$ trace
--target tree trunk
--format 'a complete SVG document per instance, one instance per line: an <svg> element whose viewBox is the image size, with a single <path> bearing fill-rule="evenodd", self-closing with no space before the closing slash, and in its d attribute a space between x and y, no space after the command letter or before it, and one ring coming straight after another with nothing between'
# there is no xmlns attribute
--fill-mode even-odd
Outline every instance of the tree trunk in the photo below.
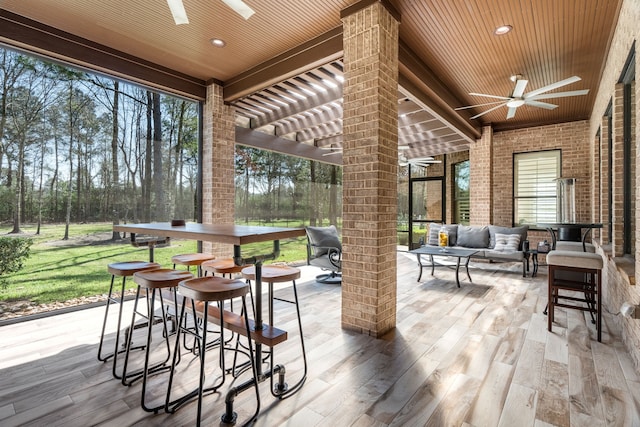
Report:
<svg viewBox="0 0 640 427"><path fill-rule="evenodd" d="M316 226L317 222L316 223L317 214L316 212L318 207L317 200L317 196L316 185L317 187L316 178L316 162L310 160L310 182L309 193L310 197L309 210L309 222L311 226Z"/></svg>
<svg viewBox="0 0 640 427"><path fill-rule="evenodd" d="M118 136L119 126L118 122L119 114L119 83L116 79L114 82L114 89L112 107L112 125L111 146L112 168L112 175L108 193L108 198L111 202L112 212L112 219L113 225L119 224L119 219L120 215L119 208L119 203L117 202L119 183L118 145ZM112 230L112 236L111 240L115 241L120 239L120 233ZM109 208L109 204L107 204L107 209Z"/></svg>
<svg viewBox="0 0 640 427"><path fill-rule="evenodd" d="M153 176L155 199L155 214L158 216L154 219L161 221L167 220L166 216L165 197L163 187L164 178L162 156L162 120L160 100L160 95L157 93L153 93L153 160Z"/></svg>
<svg viewBox="0 0 640 427"><path fill-rule="evenodd" d="M15 200L14 210L13 227L12 231L9 233L21 233L20 225L22 208L22 200L23 192L22 190L24 174L23 172L24 168L24 152L25 144L24 139L21 135L18 150L18 169L16 175Z"/></svg>
<svg viewBox="0 0 640 427"><path fill-rule="evenodd" d="M331 164L330 185L330 205L329 216L330 224L337 225L337 215L338 217L337 208L338 204L337 195L337 166Z"/></svg>
<svg viewBox="0 0 640 427"><path fill-rule="evenodd" d="M147 104L146 117L147 121L146 140L145 155L143 184L144 188L143 210L144 214L144 222L150 222L151 202L151 188L152 148L152 106L151 93L147 91Z"/></svg>

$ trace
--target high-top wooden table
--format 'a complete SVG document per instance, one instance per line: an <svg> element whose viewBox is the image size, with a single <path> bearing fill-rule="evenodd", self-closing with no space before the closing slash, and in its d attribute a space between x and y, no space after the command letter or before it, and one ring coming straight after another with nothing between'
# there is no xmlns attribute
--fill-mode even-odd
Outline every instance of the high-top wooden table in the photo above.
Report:
<svg viewBox="0 0 640 427"><path fill-rule="evenodd" d="M131 242L135 245L136 239L136 234L142 234L163 237L178 238L232 244L234 248L234 262L239 265L251 264L255 265L255 283L256 289L255 298L256 312L254 321L256 330L260 330L269 327L263 323L262 308L262 267L263 261L276 259L280 252L280 239L300 237L306 235L305 228L291 228L258 226L224 225L189 223L179 226L172 226L169 222L163 223L130 224L113 226L114 231L130 233ZM242 245L261 242L273 241L273 248L272 253L243 257L241 249ZM269 378L274 374L280 371L284 372L284 367L273 368L268 372L263 372L261 363L262 357L262 342L255 340L256 355L257 381L261 382ZM239 393L252 387L253 379L236 387L233 393ZM150 252L151 257L153 249L151 245Z"/></svg>

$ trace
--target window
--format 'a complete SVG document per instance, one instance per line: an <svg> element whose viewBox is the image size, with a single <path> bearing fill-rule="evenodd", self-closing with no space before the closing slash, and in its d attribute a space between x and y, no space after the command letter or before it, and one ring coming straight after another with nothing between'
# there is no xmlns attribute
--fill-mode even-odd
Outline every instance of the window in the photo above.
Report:
<svg viewBox="0 0 640 427"><path fill-rule="evenodd" d="M453 165L454 171L454 215L453 222L465 225L469 225L470 213L470 198L469 191L470 169L470 164L468 160Z"/></svg>
<svg viewBox="0 0 640 427"><path fill-rule="evenodd" d="M556 183L555 179L561 176L561 150L542 151L543 152L521 153L514 155L514 223L520 225L524 224L533 225L543 222L556 222Z"/></svg>

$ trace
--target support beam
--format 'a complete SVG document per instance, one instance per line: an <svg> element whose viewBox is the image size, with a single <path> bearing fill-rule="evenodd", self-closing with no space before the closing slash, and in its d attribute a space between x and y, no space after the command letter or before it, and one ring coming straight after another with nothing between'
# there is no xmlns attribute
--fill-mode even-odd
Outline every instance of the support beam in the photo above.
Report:
<svg viewBox="0 0 640 427"><path fill-rule="evenodd" d="M273 85L284 80L291 78L330 62L341 58L343 54L342 28L338 27L309 41L233 78L226 81L224 85L224 102L232 102Z"/></svg>
<svg viewBox="0 0 640 427"><path fill-rule="evenodd" d="M246 128L236 127L236 143L242 145L299 157L311 160L334 165L342 166L342 154L327 155L327 150L316 147L310 145L284 139L274 135L270 135L265 133Z"/></svg>
<svg viewBox="0 0 640 427"><path fill-rule="evenodd" d="M203 101L206 96L206 83L201 80L141 59L125 53L57 29L0 8L0 43L51 60L55 60L91 71L122 79L193 100Z"/></svg>
<svg viewBox="0 0 640 427"><path fill-rule="evenodd" d="M398 81L400 90L410 98L432 114L456 130L470 143L481 137L481 129L470 124L467 119L453 109L459 106L460 102L426 65L404 42L399 41L399 74Z"/></svg>

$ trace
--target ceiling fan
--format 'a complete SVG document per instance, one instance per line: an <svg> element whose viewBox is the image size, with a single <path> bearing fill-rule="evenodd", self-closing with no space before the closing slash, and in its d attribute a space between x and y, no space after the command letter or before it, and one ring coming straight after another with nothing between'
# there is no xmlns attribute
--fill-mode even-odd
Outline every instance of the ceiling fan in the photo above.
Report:
<svg viewBox="0 0 640 427"><path fill-rule="evenodd" d="M409 159L404 155L403 151L411 148L407 145L400 145L398 148L398 162L399 166L405 166L410 165L427 167L431 164L440 163L442 162L439 160L435 160L434 157L418 157ZM343 148L332 143L331 145L319 147L320 148L328 151L321 156L327 156L342 153Z"/></svg>
<svg viewBox="0 0 640 427"><path fill-rule="evenodd" d="M181 0L166 0L173 16L176 25L185 24L189 23L184 6L183 1ZM222 0L223 2L246 20L250 18L255 12L245 3L241 0Z"/></svg>
<svg viewBox="0 0 640 427"><path fill-rule="evenodd" d="M409 165L414 166L418 166L427 167L432 164L442 163L441 160L437 160L433 157L429 156L430 157L423 157L407 158L401 153L399 153L398 162L399 166L407 166Z"/></svg>
<svg viewBox="0 0 640 427"><path fill-rule="evenodd" d="M508 106L507 119L511 119L515 116L517 108L526 105L551 110L557 108L557 105L545 102L539 100L574 96L585 95L590 91L587 89L563 92L549 93L545 93L581 80L577 75L543 87L526 93L524 92L529 80L524 80L521 75L515 75L510 78L516 84L512 93L509 97L477 93L469 93L469 95L482 97L499 99L500 101L491 102L456 108L456 110L460 110L490 105L499 104L470 118L475 119L481 116L504 106Z"/></svg>

